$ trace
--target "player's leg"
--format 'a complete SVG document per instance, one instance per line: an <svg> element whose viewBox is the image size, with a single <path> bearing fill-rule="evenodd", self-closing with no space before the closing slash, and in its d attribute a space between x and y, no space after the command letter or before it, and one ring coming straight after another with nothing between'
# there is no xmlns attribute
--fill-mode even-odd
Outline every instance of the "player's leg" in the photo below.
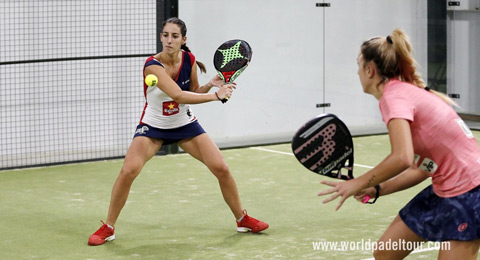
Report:
<svg viewBox="0 0 480 260"><path fill-rule="evenodd" d="M134 180L139 174L145 163L155 155L162 146L162 141L157 139L140 136L134 138L128 150L121 170L114 184L112 191L108 215L106 223L112 226L114 226L122 208L125 204L132 184Z"/></svg>
<svg viewBox="0 0 480 260"><path fill-rule="evenodd" d="M478 253L480 246L480 240L466 241L460 241L457 240L453 241L448 241L448 244L444 243L441 247L439 251L438 260L449 260L456 259L469 260L473 260L477 259Z"/></svg>
<svg viewBox="0 0 480 260"><path fill-rule="evenodd" d="M413 232L402 220L398 214L393 221L381 237L377 242L376 249L374 252L374 256L376 260L389 259L389 260L404 259L410 252L414 250L411 245L416 245L426 241ZM392 243L397 243L399 248L395 248L396 250L392 250ZM406 243L410 243L411 244L405 247ZM404 246L401 245L404 243Z"/></svg>
<svg viewBox="0 0 480 260"><path fill-rule="evenodd" d="M107 218L107 222L102 225L96 232L89 237L88 244L91 245L100 245L115 239L114 230L114 225L121 211L127 200L131 185L140 172L144 165L151 157L155 155L162 145L162 141L153 139L146 137L139 136L139 137L134 138L128 150L121 170L115 182L112 190L110 204Z"/></svg>
<svg viewBox="0 0 480 260"><path fill-rule="evenodd" d="M250 231L255 233L266 229L270 226L266 223L249 216L242 207L236 183L220 151L216 145L207 134L202 134L190 139L182 140L179 144L181 148L197 159L205 164L209 169L218 179L222 194L226 202L237 220L237 231L242 232L246 232Z"/></svg>
<svg viewBox="0 0 480 260"><path fill-rule="evenodd" d="M216 145L207 134L202 134L193 138L182 140L178 145L185 151L195 158L204 163L215 176L218 179L222 194L226 202L237 219L243 216L242 210L243 211L236 183L220 151Z"/></svg>

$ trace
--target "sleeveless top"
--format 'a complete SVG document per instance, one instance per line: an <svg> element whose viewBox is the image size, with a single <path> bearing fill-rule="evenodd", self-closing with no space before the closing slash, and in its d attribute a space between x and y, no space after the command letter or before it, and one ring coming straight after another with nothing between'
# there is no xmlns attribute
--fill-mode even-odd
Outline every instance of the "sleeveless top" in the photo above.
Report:
<svg viewBox="0 0 480 260"><path fill-rule="evenodd" d="M172 129L184 126L197 120L188 104L179 104L172 99L157 86L150 87L144 82L144 86L145 106L140 120L140 124L147 124L156 128L163 129ZM190 78L193 65L195 61L195 56L191 53L182 51L182 62L176 79L173 79L183 91L190 91ZM146 61L143 70L150 65L158 65L164 67L164 65L153 56L150 56ZM144 80L146 76L144 71L143 75Z"/></svg>

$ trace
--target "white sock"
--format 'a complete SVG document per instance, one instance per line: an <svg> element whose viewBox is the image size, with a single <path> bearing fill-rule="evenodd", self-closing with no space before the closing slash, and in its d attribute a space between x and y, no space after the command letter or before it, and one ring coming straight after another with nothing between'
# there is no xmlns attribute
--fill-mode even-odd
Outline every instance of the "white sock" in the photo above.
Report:
<svg viewBox="0 0 480 260"><path fill-rule="evenodd" d="M107 225L110 229L114 230L114 227L108 224Z"/></svg>
<svg viewBox="0 0 480 260"><path fill-rule="evenodd" d="M243 220L244 216L244 214L242 217L237 220L237 222L241 222Z"/></svg>

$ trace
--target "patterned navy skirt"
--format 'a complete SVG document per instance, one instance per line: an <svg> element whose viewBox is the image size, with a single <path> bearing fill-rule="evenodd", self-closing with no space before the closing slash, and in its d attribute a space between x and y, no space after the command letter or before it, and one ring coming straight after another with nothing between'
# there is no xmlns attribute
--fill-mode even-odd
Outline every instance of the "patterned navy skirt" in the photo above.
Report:
<svg viewBox="0 0 480 260"><path fill-rule="evenodd" d="M146 124L139 124L136 129L134 136L134 138L138 136L144 136L154 138L163 139L163 145L166 145L176 143L184 139L191 138L199 135L205 133L205 131L197 121L193 122L181 127L172 129L162 129L156 128Z"/></svg>
<svg viewBox="0 0 480 260"><path fill-rule="evenodd" d="M430 185L413 198L399 213L400 217L409 228L421 237L429 241L436 241L459 240L465 241L476 240L480 238L480 186L477 187L465 193L455 197L445 198L437 196L433 191L432 185Z"/></svg>

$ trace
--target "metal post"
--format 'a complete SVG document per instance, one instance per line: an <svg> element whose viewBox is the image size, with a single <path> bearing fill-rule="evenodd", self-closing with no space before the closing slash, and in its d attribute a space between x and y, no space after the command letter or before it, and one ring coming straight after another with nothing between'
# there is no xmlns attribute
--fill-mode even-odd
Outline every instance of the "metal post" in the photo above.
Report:
<svg viewBox="0 0 480 260"><path fill-rule="evenodd" d="M160 35L162 31L162 22L171 17L178 17L178 0L157 0L156 5L156 52L158 53L163 50L162 44L160 40ZM179 152L179 148L177 144L172 144L168 145L163 145L157 154L162 154L160 155L169 154L174 154Z"/></svg>

